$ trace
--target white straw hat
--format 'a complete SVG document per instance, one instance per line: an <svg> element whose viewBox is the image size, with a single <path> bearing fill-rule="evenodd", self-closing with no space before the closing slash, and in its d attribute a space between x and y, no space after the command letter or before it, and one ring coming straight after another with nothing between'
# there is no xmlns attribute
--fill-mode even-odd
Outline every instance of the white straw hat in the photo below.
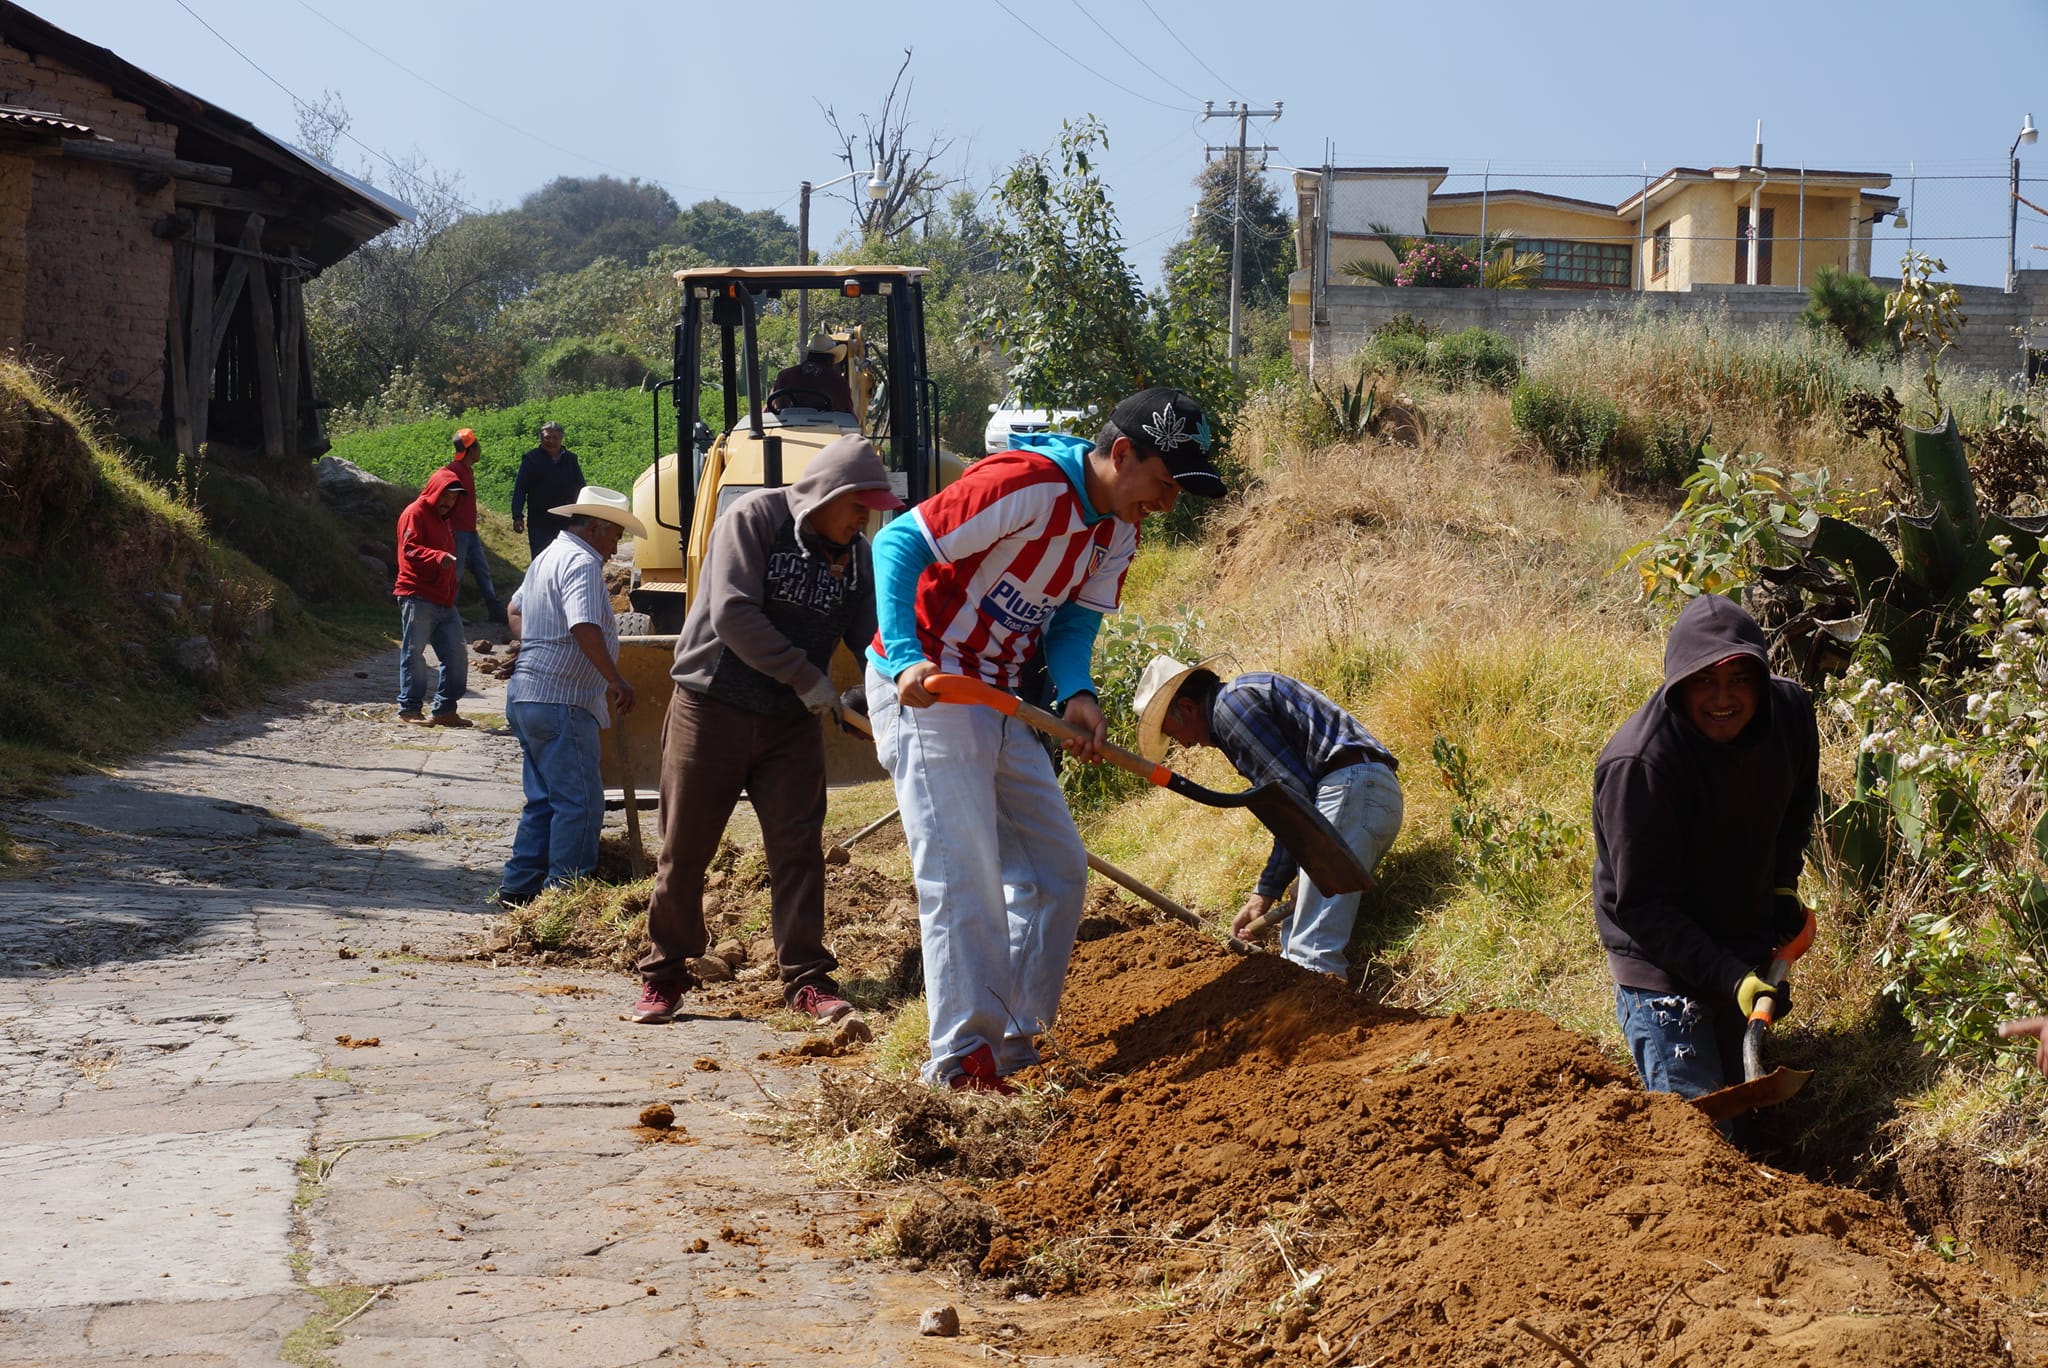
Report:
<svg viewBox="0 0 2048 1368"><path fill-rule="evenodd" d="M1210 656L1194 664L1186 664L1168 656L1158 654L1145 666L1134 694L1133 706L1138 715L1137 730L1137 749L1146 759L1156 762L1164 760L1169 742L1162 729L1167 712L1185 680L1197 670L1207 670L1222 679L1228 679L1232 672L1220 666L1227 656Z"/></svg>
<svg viewBox="0 0 2048 1368"><path fill-rule="evenodd" d="M583 486L574 502L550 508L549 513L564 517L588 516L614 523L637 537L647 537L645 525L631 510L629 498L616 490L599 486Z"/></svg>

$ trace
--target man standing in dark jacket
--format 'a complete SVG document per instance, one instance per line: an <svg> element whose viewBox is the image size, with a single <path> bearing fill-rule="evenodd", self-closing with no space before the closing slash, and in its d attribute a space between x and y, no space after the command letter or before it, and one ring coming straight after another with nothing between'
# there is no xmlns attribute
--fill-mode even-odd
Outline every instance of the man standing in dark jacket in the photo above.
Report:
<svg viewBox="0 0 2048 1368"><path fill-rule="evenodd" d="M576 454L564 447L564 430L558 422L546 421L539 430L540 445L525 453L515 476L510 507L514 532L524 531L528 536L530 555L537 556L559 534L568 520L549 512L550 508L575 502L586 482Z"/></svg>
<svg viewBox="0 0 2048 1368"><path fill-rule="evenodd" d="M662 842L648 916L650 948L639 964L644 983L633 1020L654 1025L672 1020L690 978L686 962L705 953L708 937L702 909L705 875L741 791L747 793L761 828L770 877L772 930L787 1004L828 1023L853 1011L830 976L838 963L824 943L824 822L827 789L819 718L836 715L838 694L828 670L840 643L858 652L876 632L875 592L870 550L862 531L872 510L901 509L882 461L867 438L848 434L819 450L795 485L747 493L718 517L671 668L675 685L664 723L659 787Z"/></svg>
<svg viewBox="0 0 2048 1368"><path fill-rule="evenodd" d="M1806 915L1795 891L1818 802L1818 739L1812 700L1796 682L1769 673L1764 635L1750 614L1730 599L1708 593L1684 607L1666 645L1664 685L1622 726L1600 755L1594 778L1594 902L1598 929L1617 988L1617 1015L1646 1088L1696 1097L1742 1080L1741 1036L1774 950L1796 936Z"/></svg>

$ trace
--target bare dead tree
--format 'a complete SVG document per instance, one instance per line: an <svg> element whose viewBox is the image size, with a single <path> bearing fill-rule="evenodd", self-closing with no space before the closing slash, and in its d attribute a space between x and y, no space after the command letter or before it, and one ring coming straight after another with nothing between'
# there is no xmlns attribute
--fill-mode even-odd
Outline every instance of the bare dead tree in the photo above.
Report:
<svg viewBox="0 0 2048 1368"><path fill-rule="evenodd" d="M936 136L922 142L913 142L909 111L911 83L905 81L914 50L908 49L877 114L860 113L858 132L850 130L830 106L819 106L842 149L839 158L850 171L865 171L872 167L887 189L880 198L869 198L858 180L850 193L856 208L856 223L863 237L892 241L920 226L941 207L945 189L955 181L936 168L951 149L955 140Z"/></svg>

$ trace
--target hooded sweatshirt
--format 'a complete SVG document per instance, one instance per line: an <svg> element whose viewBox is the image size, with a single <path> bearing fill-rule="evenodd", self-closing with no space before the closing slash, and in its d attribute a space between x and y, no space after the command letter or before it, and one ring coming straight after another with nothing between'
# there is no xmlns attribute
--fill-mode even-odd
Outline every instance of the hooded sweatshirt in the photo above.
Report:
<svg viewBox="0 0 2048 1368"><path fill-rule="evenodd" d="M827 675L833 650L842 642L857 653L875 631L875 600L870 549L864 535L839 548L801 526L806 516L845 492L889 490L888 472L867 438L848 434L823 447L794 485L750 492L719 515L678 644L671 673L676 685L757 714L791 718L807 711L799 693ZM835 574L834 558L844 563Z"/></svg>
<svg viewBox="0 0 2048 1368"><path fill-rule="evenodd" d="M1812 700L1797 682L1769 675L1764 634L1744 608L1719 595L1701 595L1684 608L1667 642L1663 685L1616 733L1598 759L1594 781L1594 914L1611 973L1618 984L1656 992L1679 992L1710 1002L1730 1002L1742 977L1768 961L1774 948L1772 890L1796 887L1818 800L1818 740ZM1686 678L1737 655L1755 660L1766 679L1755 718L1733 741L1711 742L1684 716L1675 689Z"/></svg>
<svg viewBox="0 0 2048 1368"><path fill-rule="evenodd" d="M401 512L397 524L397 552L398 568L393 590L395 597L416 596L440 606L452 606L457 598L458 570L454 549L454 535L450 521L435 510L435 503L450 486L461 487L457 473L445 466L432 475L420 495Z"/></svg>

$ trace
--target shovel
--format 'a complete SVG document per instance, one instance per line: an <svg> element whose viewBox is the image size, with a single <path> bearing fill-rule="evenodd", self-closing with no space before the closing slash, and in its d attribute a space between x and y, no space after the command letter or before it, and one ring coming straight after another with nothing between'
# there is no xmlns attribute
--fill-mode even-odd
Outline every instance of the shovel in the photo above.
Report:
<svg viewBox="0 0 2048 1368"><path fill-rule="evenodd" d="M1203 929L1203 924L1197 915L1127 872L1090 852L1086 853L1088 867L1148 902L1171 917L1197 930ZM828 850L825 857L828 864L845 864L850 858L849 847L900 816L900 809L893 810ZM872 739L872 732L864 709L865 697L842 699L840 721L843 726Z"/></svg>
<svg viewBox="0 0 2048 1368"><path fill-rule="evenodd" d="M1744 1082L1692 1099L1693 1104L1715 1122L1727 1120L1751 1110L1783 1103L1800 1092L1810 1079L1813 1072L1780 1066L1766 1072L1763 1044L1777 1006L1772 994L1759 994L1750 1015L1743 1039ZM1810 947L1815 931L1815 916L1809 907L1803 927L1794 939L1776 952L1765 976L1768 982L1783 985L1792 964Z"/></svg>
<svg viewBox="0 0 2048 1368"><path fill-rule="evenodd" d="M1287 787L1272 781L1240 793L1227 794L1200 786L1166 768L1107 742L1101 748L1107 761L1153 784L1214 808L1248 808L1294 857L1305 875L1326 895L1370 891L1376 883L1343 838L1322 814ZM947 703L969 703L992 707L1044 733L1065 740L1085 739L1088 733L985 682L934 671L922 679L924 689Z"/></svg>

